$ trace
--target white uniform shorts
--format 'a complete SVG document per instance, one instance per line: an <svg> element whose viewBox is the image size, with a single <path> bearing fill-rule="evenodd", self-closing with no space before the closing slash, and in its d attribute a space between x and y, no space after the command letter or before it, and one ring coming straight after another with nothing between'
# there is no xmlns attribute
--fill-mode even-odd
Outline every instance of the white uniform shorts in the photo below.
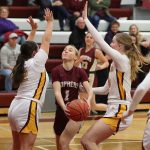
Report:
<svg viewBox="0 0 150 150"><path fill-rule="evenodd" d="M17 100L14 99L11 104L8 113L8 117L10 124L12 130L15 131L22 133L28 133L32 132L33 134L37 134L38 130L39 117L41 110L38 103L34 101L28 100L23 99Z"/></svg>
<svg viewBox="0 0 150 150"><path fill-rule="evenodd" d="M150 150L150 110L148 114L148 119L146 127L144 133L143 140L143 144L144 150Z"/></svg>
<svg viewBox="0 0 150 150"><path fill-rule="evenodd" d="M111 129L115 132L123 130L130 126L130 123L131 125L133 119L133 115L126 118L125 121L127 123L123 123L121 120L121 119L123 112L125 112L128 108L128 106L124 104L109 104L108 106L105 114L102 118L103 122L108 125L109 125Z"/></svg>

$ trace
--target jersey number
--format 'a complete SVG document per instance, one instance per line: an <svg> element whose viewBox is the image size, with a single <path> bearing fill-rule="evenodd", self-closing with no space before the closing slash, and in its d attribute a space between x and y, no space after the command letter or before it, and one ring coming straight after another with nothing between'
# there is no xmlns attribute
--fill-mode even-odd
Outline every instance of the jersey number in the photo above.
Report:
<svg viewBox="0 0 150 150"><path fill-rule="evenodd" d="M82 67L83 69L87 69L88 65L88 62L82 62Z"/></svg>
<svg viewBox="0 0 150 150"><path fill-rule="evenodd" d="M65 99L63 100L68 101L69 99L69 90L66 90L65 93Z"/></svg>

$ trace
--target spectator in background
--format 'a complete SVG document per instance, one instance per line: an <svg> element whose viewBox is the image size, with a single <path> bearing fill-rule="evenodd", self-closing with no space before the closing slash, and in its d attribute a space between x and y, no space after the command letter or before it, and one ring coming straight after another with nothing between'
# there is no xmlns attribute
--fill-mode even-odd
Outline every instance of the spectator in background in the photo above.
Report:
<svg viewBox="0 0 150 150"><path fill-rule="evenodd" d="M20 46L21 45L17 44L17 39L18 37L16 33L12 33L9 35L9 39L8 41L1 49L0 53L1 67L0 74L5 76L5 89L8 93L9 92L12 90L12 80L11 76L10 76L15 65L19 54L20 54Z"/></svg>
<svg viewBox="0 0 150 150"><path fill-rule="evenodd" d="M13 32L17 33L18 35L18 40L17 38L18 43L23 44L25 42L26 38L26 34L21 30L19 30L18 26L17 26L11 21L7 19L9 14L9 10L8 7L1 7L0 10L0 41L1 43L5 43L8 39L10 33Z"/></svg>
<svg viewBox="0 0 150 150"><path fill-rule="evenodd" d="M28 5L31 6L36 6L36 5L35 2L34 4L35 0L28 0ZM13 0L7 0L7 5L11 6L13 4Z"/></svg>
<svg viewBox="0 0 150 150"><path fill-rule="evenodd" d="M85 23L82 17L80 17L76 20L75 25L75 27L71 34L70 33L69 40L69 44L74 45L78 50L83 47L84 47L85 32L86 30Z"/></svg>
<svg viewBox="0 0 150 150"><path fill-rule="evenodd" d="M81 16L85 3L87 0L62 0L63 3L65 7L71 15L71 18L69 19L70 21L69 23L70 29L72 32L75 26L75 20L79 17Z"/></svg>
<svg viewBox="0 0 150 150"><path fill-rule="evenodd" d="M131 26L130 24L129 31L129 36L130 34L134 43L134 39L135 41L138 45L139 47L140 45L140 50L143 56L146 56L149 52L149 44L147 43L149 43L147 39L146 41L146 37L145 39L139 31L139 29L137 25L136 24L132 24Z"/></svg>
<svg viewBox="0 0 150 150"><path fill-rule="evenodd" d="M142 42L146 40L140 33L139 30L138 26L136 24L132 24L131 26L130 24L129 31L129 35L136 35L137 37L139 42Z"/></svg>
<svg viewBox="0 0 150 150"><path fill-rule="evenodd" d="M110 45L114 36L118 33L120 33L119 29L120 25L120 23L116 21L115 21L111 23L110 26L110 31L107 32L105 36L104 40Z"/></svg>
<svg viewBox="0 0 150 150"><path fill-rule="evenodd" d="M115 17L112 16L109 12L109 7L111 3L111 0L89 0L89 18L91 22L97 30L100 20L103 20L101 19L108 21L106 22L110 23L116 20ZM110 29L110 24L107 29L108 32Z"/></svg>
<svg viewBox="0 0 150 150"><path fill-rule="evenodd" d="M60 30L63 31L64 29L64 20L69 19L71 16L68 11L64 6L62 0L38 0L40 6L39 15L38 13L38 18L41 20L43 20L44 9L47 8L49 8L53 11L55 19L56 18L58 18L59 22Z"/></svg>
<svg viewBox="0 0 150 150"><path fill-rule="evenodd" d="M71 15L68 11L64 6L62 0L55 0L52 4L53 10L56 14L59 21L60 30L63 31L64 31L64 22L67 18L69 20L71 17Z"/></svg>
<svg viewBox="0 0 150 150"><path fill-rule="evenodd" d="M144 57L148 55L149 53L149 48L150 50L149 43L148 41L144 41L140 42L139 41L138 37L134 34L130 34L131 38L132 38L132 42L137 45L138 48Z"/></svg>

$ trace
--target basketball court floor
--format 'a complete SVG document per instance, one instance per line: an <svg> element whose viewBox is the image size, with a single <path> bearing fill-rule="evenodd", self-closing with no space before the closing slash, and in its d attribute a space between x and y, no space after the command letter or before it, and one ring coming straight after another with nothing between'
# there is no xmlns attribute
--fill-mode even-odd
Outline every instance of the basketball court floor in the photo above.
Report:
<svg viewBox="0 0 150 150"><path fill-rule="evenodd" d="M146 110L141 112L136 112L134 116L134 119L131 126L127 129L114 135L107 140L101 144L99 146L99 150L142 150L141 146L141 142L146 122L147 118L147 112ZM36 142L34 146L33 150L56 150L55 140L55 136L53 130L54 113L43 113L40 120L39 131ZM8 122L8 120L6 116L0 116L0 150L11 150L12 143L11 132ZM70 150L82 150L82 147L80 143L80 139L85 132L99 117L99 116L95 117L89 117L87 121L84 122L82 127L79 133L75 136L70 145ZM150 104L146 104L148 105L146 106L150 108Z"/></svg>

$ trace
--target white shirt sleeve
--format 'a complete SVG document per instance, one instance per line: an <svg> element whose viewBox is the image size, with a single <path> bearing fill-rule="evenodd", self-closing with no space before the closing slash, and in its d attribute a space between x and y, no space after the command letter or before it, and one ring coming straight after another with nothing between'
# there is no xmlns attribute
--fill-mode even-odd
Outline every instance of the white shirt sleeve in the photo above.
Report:
<svg viewBox="0 0 150 150"><path fill-rule="evenodd" d="M126 61L127 63L127 57L116 50L112 48L105 42L103 38L99 33L90 22L88 19L85 19L85 22L88 29L92 35L94 39L101 48L101 50L105 52L107 54L112 58L116 65L117 69L123 72L125 72L128 67Z"/></svg>
<svg viewBox="0 0 150 150"><path fill-rule="evenodd" d="M129 110L134 111L135 110L137 106L140 102L146 93L150 88L150 71L142 82L137 88L133 96L133 99L130 105Z"/></svg>
<svg viewBox="0 0 150 150"><path fill-rule="evenodd" d="M94 94L99 95L107 95L109 91L109 88L108 79L103 87L98 87L92 88Z"/></svg>
<svg viewBox="0 0 150 150"><path fill-rule="evenodd" d="M46 52L42 49L39 49L39 50L35 55L33 59L33 67L37 69L36 70L40 72L44 70L45 68L45 64L48 58L48 56Z"/></svg>

